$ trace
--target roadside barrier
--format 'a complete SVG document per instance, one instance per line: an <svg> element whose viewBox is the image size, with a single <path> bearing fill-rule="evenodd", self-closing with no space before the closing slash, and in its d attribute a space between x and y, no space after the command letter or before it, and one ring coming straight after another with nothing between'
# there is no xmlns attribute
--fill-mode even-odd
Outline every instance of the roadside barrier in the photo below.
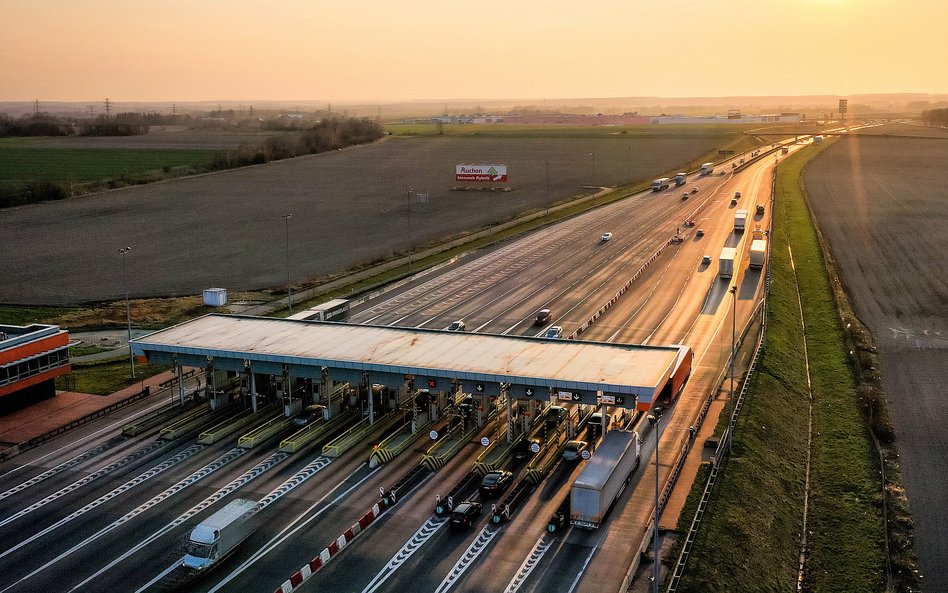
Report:
<svg viewBox="0 0 948 593"><path fill-rule="evenodd" d="M325 548L315 557L303 566L280 586L273 593L291 593L301 586L305 581L318 571L334 557L338 554L362 532L367 528L381 515L395 504L394 497L383 497L363 516L340 536Z"/></svg>

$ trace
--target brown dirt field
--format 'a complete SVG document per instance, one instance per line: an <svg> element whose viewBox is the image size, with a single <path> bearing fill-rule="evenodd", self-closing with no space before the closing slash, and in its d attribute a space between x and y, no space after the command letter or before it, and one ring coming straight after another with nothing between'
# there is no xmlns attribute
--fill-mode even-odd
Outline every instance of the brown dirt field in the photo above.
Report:
<svg viewBox="0 0 948 593"><path fill-rule="evenodd" d="M594 152L596 183L613 185L669 172L715 148L723 136L710 135L702 137L624 138L469 138L445 137L391 138L386 142L219 173L112 191L86 197L5 210L0 221L0 259L3 263L0 302L24 304L72 304L125 298L119 248L129 245L128 280L131 296L193 295L210 286L242 291L286 285L286 238L282 214L293 213L289 226L290 277L294 284L384 258L409 247L407 188L429 194L429 205L414 204L411 216L411 244L424 244L530 210L585 193L581 186L591 184ZM514 192L452 192L456 163L507 163ZM546 161L550 161L548 199L546 191Z"/></svg>
<svg viewBox="0 0 948 593"><path fill-rule="evenodd" d="M875 337L904 479L916 529L916 546L927 591L948 591L948 444L948 404L943 381L948 372L948 247L946 230L948 201L945 164L948 160L948 142L921 139L864 137L843 139L812 162L806 172L806 186L819 223L830 242L842 278L857 313Z"/></svg>

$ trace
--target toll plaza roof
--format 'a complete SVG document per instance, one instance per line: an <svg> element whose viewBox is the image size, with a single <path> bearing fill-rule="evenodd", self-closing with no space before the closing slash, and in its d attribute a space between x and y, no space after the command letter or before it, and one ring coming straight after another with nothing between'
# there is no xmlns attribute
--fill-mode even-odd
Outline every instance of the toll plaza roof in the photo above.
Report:
<svg viewBox="0 0 948 593"><path fill-rule="evenodd" d="M185 366L203 366L212 361L215 367L242 370L249 364L258 372L277 373L288 366L292 375L318 377L320 368L327 367L331 375L366 371L371 374L405 375L547 387L562 390L576 390L633 395L648 401L658 393L669 379L682 346L659 347L458 332L217 314L211 314L132 340L133 352L159 362L168 362L174 354L178 363Z"/></svg>

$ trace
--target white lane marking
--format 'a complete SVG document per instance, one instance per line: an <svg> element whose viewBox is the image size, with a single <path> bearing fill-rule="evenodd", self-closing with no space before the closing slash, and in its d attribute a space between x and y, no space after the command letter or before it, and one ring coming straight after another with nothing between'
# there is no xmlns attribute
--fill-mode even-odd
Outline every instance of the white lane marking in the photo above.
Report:
<svg viewBox="0 0 948 593"><path fill-rule="evenodd" d="M274 489L256 504L252 510L255 513L265 508L286 494L290 492L318 473L332 462L334 458L327 457L320 455L293 476Z"/></svg>
<svg viewBox="0 0 948 593"><path fill-rule="evenodd" d="M0 494L0 501L31 486L43 481L65 470L102 453L123 441L125 437L117 436L104 443L92 449L86 451L46 471L15 486ZM26 465L19 467L29 467Z"/></svg>
<svg viewBox="0 0 948 593"><path fill-rule="evenodd" d="M434 593L446 593L451 588L486 549L499 532L501 528L491 525L486 525L476 539L475 539L441 583Z"/></svg>
<svg viewBox="0 0 948 593"><path fill-rule="evenodd" d="M2 590L0 593L40 573L116 528L191 485L206 477L247 452L249 450L238 447L231 450L179 482L123 516L104 528L70 548Z"/></svg>
<svg viewBox="0 0 948 593"><path fill-rule="evenodd" d="M412 536L406 543L390 560L369 583L361 593L374 593L394 574L396 570L416 552L441 528L448 523L446 519L435 519L429 518Z"/></svg>
<svg viewBox="0 0 948 593"><path fill-rule="evenodd" d="M164 446L164 442L156 441L126 456L125 457L90 474L37 502L0 521L0 527L5 525L50 503L83 486L120 468L152 451Z"/></svg>
<svg viewBox="0 0 948 593"><path fill-rule="evenodd" d="M374 469L363 478L343 492L327 505L301 523L293 527L297 523L334 493L349 479L365 467L368 463L364 462L331 490L292 520L268 542L208 591L208 593L215 593L283 543L300 530L342 501L354 490L359 487L376 473L382 469L381 467Z"/></svg>
<svg viewBox="0 0 948 593"><path fill-rule="evenodd" d="M580 581L593 557L598 550L598 546L594 546L591 550L579 572L578 572L567 593L573 593L576 589Z"/></svg>
<svg viewBox="0 0 948 593"><path fill-rule="evenodd" d="M277 452L268 457L246 472L171 522L149 536L71 589L72 592L79 589L119 563L148 545L239 488L245 485L289 457L289 453Z"/></svg>
<svg viewBox="0 0 948 593"><path fill-rule="evenodd" d="M554 543L555 539L547 533L539 538L531 551L523 562L515 575L508 584L505 593L517 593L544 556Z"/></svg>
<svg viewBox="0 0 948 593"><path fill-rule="evenodd" d="M146 591L156 583L162 579L170 573L179 567L183 565L183 559L177 561L173 564L164 570L136 591L136 593L142 593Z"/></svg>
<svg viewBox="0 0 948 593"><path fill-rule="evenodd" d="M143 473L108 493L89 503L48 527L36 533L0 554L0 558L5 557L43 536L55 530L82 515L154 477L160 474L204 449L205 445L193 445L174 456Z"/></svg>

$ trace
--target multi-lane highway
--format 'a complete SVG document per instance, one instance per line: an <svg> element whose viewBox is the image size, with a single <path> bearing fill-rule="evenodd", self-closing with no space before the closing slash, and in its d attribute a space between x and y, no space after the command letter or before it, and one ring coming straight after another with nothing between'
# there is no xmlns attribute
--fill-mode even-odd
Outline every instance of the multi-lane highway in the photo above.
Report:
<svg viewBox="0 0 948 593"><path fill-rule="evenodd" d="M375 433L337 459L321 456L322 438L294 453L278 452L279 436L247 450L236 446L236 434L211 444L198 444L196 431L158 441L158 426L137 436L120 436L127 417L97 423L0 465L0 591L168 590L170 578L158 579L180 560L189 529L234 496L261 501L258 531L213 571L183 585L189 591L272 591L363 515L392 483L416 465L427 445L423 439L386 465L373 469L365 462L381 435ZM747 269L747 248L754 225L768 226L773 155L735 174L727 162L724 175L692 176L684 187L640 194L471 256L361 304L352 310L352 322L438 329L463 319L469 332L540 336L550 324L562 326L567 336L586 326L577 339L650 344L685 343L696 352L694 371L679 402L664 415L662 451L678 451L703 398L714 389L729 352L732 302L727 288L736 284L738 325L748 318L762 292L762 271ZM573 528L549 535L546 524L583 464L559 464L507 524L491 525L487 511L470 530L452 530L433 516L436 495L444 494L468 473L481 447L477 433L446 466L431 474L305 584L302 590L363 591L617 591L644 535L652 508L654 432L643 428L643 463L604 526L595 532ZM765 215L753 217L744 236L733 234L734 192L743 192L737 207L753 212L755 204L766 204ZM741 260L731 281L717 278L718 255L725 246L738 246ZM636 281L591 325L584 325L651 259ZM552 310L550 322L534 324L538 309ZM659 477L664 480L670 466L662 462ZM482 434L493 435L497 425L489 423ZM677 231L685 241L668 245ZM150 403L128 413L145 414Z"/></svg>

